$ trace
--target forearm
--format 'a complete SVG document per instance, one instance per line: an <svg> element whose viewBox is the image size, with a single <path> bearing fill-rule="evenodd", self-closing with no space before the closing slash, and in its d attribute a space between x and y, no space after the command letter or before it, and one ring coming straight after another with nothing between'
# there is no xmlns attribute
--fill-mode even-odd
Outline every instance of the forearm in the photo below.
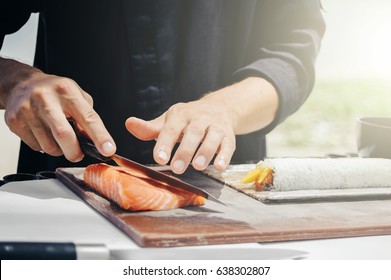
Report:
<svg viewBox="0 0 391 280"><path fill-rule="evenodd" d="M320 43L325 30L325 26L320 7L320 1L293 0L289 1L271 1L261 1L259 6L254 11L254 22L253 31L248 35L251 39L246 47L247 64L233 74L236 80L240 80L246 77L263 77L274 85L279 95L278 112L273 123L262 132L266 133L299 109L311 93L315 80L314 63L320 48Z"/></svg>
<svg viewBox="0 0 391 280"><path fill-rule="evenodd" d="M218 105L226 107L231 113L231 120L233 125L234 133L237 135L250 133L263 128L270 124L274 119L276 115L279 103L278 95L273 85L263 78L255 77L250 77L238 83L207 95L200 99L211 102L216 102Z"/></svg>
<svg viewBox="0 0 391 280"><path fill-rule="evenodd" d="M29 78L33 73L40 72L38 69L11 59L7 59L0 57L0 109L5 109L7 102L8 98L17 84Z"/></svg>

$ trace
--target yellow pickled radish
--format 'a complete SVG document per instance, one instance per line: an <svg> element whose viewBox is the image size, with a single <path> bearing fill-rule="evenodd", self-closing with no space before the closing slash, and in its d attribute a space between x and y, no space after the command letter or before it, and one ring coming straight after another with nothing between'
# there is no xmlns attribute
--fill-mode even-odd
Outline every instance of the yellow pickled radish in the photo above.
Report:
<svg viewBox="0 0 391 280"><path fill-rule="evenodd" d="M259 177L261 173L261 169L260 168L256 168L250 171L241 179L241 183L251 183L257 180Z"/></svg>

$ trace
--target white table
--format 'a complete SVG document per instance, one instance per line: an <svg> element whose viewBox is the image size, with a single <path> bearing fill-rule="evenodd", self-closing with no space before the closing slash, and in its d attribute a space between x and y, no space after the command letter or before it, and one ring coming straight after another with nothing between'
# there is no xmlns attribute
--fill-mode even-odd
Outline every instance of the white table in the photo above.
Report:
<svg viewBox="0 0 391 280"><path fill-rule="evenodd" d="M259 243L187 247L169 248L141 248L129 238L80 199L56 179L46 180L17 182L9 183L0 187L0 241L31 241L54 242L73 242L77 244L105 244L110 252L111 258L116 259L252 259L314 259L333 260L348 259L353 260L366 259L391 259L391 236L378 236L285 242L267 243L259 244Z"/></svg>

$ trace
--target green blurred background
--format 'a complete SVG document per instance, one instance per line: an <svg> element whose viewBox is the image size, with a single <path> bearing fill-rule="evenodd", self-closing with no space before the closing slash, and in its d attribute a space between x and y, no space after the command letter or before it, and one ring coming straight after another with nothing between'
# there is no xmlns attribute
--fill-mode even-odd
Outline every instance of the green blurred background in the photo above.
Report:
<svg viewBox="0 0 391 280"><path fill-rule="evenodd" d="M304 156L325 156L331 154L344 155L357 153L356 142L356 118L363 116L391 116L391 16L391 0L322 0L327 28L317 62L317 80L313 92L303 107L267 136L268 157Z"/></svg>

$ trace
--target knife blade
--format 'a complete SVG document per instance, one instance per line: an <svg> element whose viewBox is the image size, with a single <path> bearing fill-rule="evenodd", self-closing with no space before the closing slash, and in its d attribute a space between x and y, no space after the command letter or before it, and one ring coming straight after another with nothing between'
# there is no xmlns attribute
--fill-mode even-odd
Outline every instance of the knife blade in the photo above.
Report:
<svg viewBox="0 0 391 280"><path fill-rule="evenodd" d="M153 169L149 167L136 162L116 154L110 157L106 157L99 152L95 145L89 137L83 132L79 130L73 120L69 120L76 134L80 147L84 154L85 154L101 161L106 162L112 160L120 166L127 168L134 169L143 174L154 180L162 182L175 187L189 191L213 201L223 205L227 205L206 191L188 183L183 181L176 177L167 175L162 172Z"/></svg>
<svg viewBox="0 0 391 280"><path fill-rule="evenodd" d="M176 187L195 193L195 194L203 196L208 199L214 201L223 205L225 204L207 192L199 188L177 178L173 176L170 176L141 164L121 156L115 154L110 158L120 166L132 169L136 169L136 170L153 179L167 184Z"/></svg>

